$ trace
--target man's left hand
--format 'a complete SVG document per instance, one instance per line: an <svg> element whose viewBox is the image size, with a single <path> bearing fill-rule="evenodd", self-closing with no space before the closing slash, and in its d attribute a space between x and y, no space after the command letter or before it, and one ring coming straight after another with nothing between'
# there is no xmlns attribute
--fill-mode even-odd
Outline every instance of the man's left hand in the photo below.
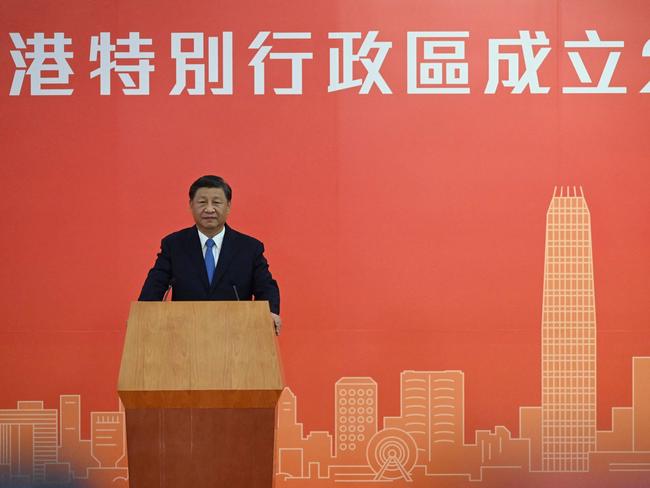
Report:
<svg viewBox="0 0 650 488"><path fill-rule="evenodd" d="M282 325L282 321L280 316L274 313L271 313L272 318L274 323L274 327L276 336L280 334L281 327Z"/></svg>

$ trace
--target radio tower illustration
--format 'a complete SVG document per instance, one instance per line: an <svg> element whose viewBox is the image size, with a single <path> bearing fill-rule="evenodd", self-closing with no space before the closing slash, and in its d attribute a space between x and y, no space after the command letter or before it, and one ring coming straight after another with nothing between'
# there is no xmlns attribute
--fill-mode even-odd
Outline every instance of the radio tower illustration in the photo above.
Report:
<svg viewBox="0 0 650 488"><path fill-rule="evenodd" d="M595 450L596 436L596 324L590 214L581 187L579 193L574 186L572 191L561 189L558 197L556 188L547 213L543 298L542 329L542 457L544 471L587 471L589 467L589 452Z"/></svg>

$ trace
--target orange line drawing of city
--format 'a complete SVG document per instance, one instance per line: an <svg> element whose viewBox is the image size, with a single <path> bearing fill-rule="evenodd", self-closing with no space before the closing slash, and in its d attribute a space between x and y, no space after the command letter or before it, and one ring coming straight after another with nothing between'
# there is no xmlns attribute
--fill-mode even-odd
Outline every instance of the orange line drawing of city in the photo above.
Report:
<svg viewBox="0 0 650 488"><path fill-rule="evenodd" d="M16 409L0 409L0 486L67 485L74 481L75 486L100 487L119 487L124 488L128 486L128 474L126 452L125 415L122 408L114 412L91 412L91 440L80 439L81 400L79 395L61 395L59 409L45 409L42 401L19 401Z"/></svg>
<svg viewBox="0 0 650 488"><path fill-rule="evenodd" d="M360 487L388 483L392 486L555 486L602 486L650 486L650 357L632 357L632 407L613 407L611 431L596 430L596 315L590 214L581 188L555 190L547 214L541 334L541 405L519 407L519 437L515 439L505 426L496 426L492 431L478 430L472 445L464 442L464 373L460 371L401 371L400 416L384 418L381 428L377 412L378 384L370 377L343 377L334 386L334 433L315 431L304 436L303 425L297 421L297 397L286 387L277 407L276 487L329 486L345 483ZM91 440L80 440L80 396L61 395L59 410L45 409L42 402L19 402L16 409L0 410L0 484L73 483L77 486L128 487L124 412L91 412Z"/></svg>

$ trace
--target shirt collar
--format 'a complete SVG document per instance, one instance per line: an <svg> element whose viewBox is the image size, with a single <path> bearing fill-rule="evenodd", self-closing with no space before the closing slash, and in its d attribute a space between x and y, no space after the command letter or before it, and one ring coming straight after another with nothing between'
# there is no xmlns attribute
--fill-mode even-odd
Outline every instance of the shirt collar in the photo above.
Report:
<svg viewBox="0 0 650 488"><path fill-rule="evenodd" d="M225 233L225 225L224 228L216 235L212 239L214 242L217 249L221 249ZM204 234L197 228L198 235L201 243L202 249L206 247L206 243L209 237Z"/></svg>

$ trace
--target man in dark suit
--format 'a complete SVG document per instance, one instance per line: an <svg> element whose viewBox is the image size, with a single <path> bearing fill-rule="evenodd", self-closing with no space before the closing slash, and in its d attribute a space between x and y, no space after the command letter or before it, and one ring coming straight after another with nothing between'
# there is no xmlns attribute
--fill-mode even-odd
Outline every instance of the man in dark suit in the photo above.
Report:
<svg viewBox="0 0 650 488"><path fill-rule="evenodd" d="M221 177L209 175L200 178L192 184L189 191L190 207L196 225L171 234L162 239L161 248L153 268L149 272L139 297L139 301L161 301L171 286L173 300L252 300L268 300L275 327L276 333L280 332L281 322L279 314L280 299L278 285L271 275L267 261L263 255L264 245L256 239L236 231L225 223L231 207L232 189Z"/></svg>

